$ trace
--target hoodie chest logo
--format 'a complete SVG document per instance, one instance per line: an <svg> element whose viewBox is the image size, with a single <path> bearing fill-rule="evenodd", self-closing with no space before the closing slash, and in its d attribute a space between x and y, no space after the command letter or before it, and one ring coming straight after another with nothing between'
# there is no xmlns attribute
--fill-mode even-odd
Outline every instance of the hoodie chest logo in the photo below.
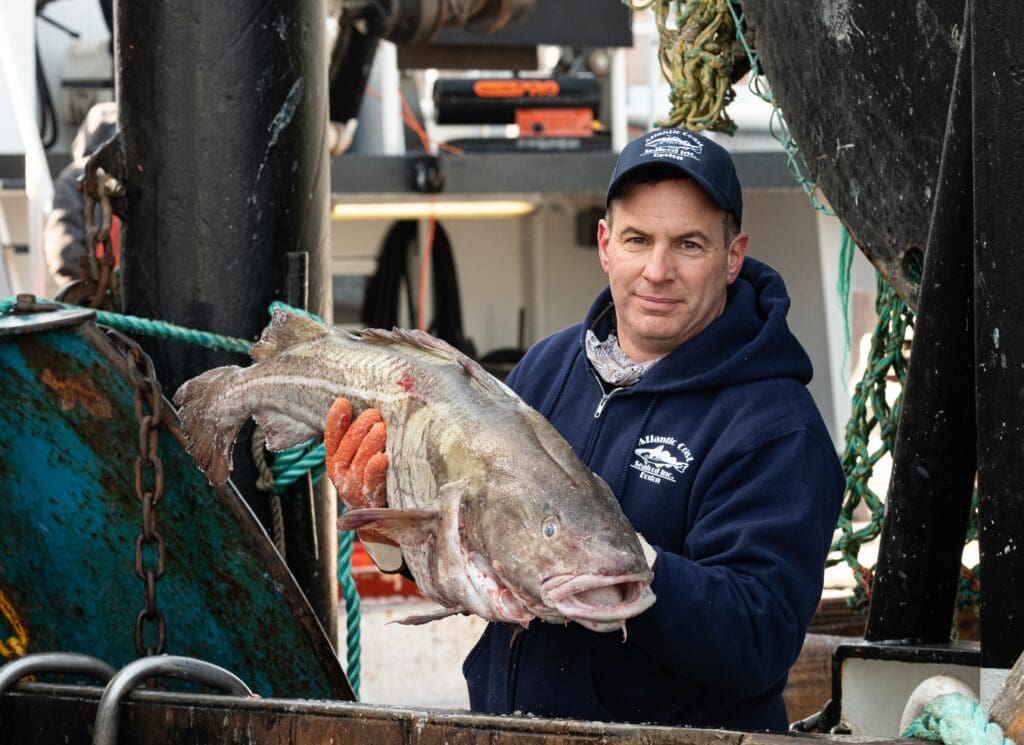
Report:
<svg viewBox="0 0 1024 745"><path fill-rule="evenodd" d="M676 478L684 473L695 458L686 444L670 436L646 435L640 438L634 451L635 459L629 466L639 472L641 479L659 484L663 481L676 482Z"/></svg>

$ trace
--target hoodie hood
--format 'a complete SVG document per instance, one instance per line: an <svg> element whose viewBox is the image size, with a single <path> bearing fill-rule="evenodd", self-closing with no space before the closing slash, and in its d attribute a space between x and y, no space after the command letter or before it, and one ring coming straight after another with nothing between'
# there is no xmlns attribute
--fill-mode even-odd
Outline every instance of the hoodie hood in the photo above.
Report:
<svg viewBox="0 0 1024 745"><path fill-rule="evenodd" d="M789 329L786 318L791 303L783 279L774 269L757 260L747 256L735 282L729 287L725 311L706 328L657 362L634 387L636 392L677 392L702 390L770 378L792 378L806 384L812 378L812 365L803 347ZM612 303L610 288L606 287L595 300L588 312L580 334L580 344L585 345L586 330L593 329L599 338L605 339L612 327L614 314L606 311Z"/></svg>

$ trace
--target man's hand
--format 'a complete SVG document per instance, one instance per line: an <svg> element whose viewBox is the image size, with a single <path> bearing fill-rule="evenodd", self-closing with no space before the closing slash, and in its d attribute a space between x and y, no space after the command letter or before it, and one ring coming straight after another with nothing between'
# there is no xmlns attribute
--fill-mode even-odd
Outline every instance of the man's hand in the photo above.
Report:
<svg viewBox="0 0 1024 745"><path fill-rule="evenodd" d="M389 458L384 452L386 440L386 427L378 410L373 408L365 409L353 423L351 404L346 398L339 398L334 401L327 415L324 434L327 473L342 500L349 509L387 506L385 477Z"/></svg>
<svg viewBox="0 0 1024 745"><path fill-rule="evenodd" d="M324 436L326 455L326 471L342 502L350 509L374 507L387 507L386 478L388 458L384 451L386 442L386 427L378 410L373 408L366 409L353 422L351 404L346 398L338 398L333 403L326 418ZM398 572L404 564L400 548L391 541L371 530L356 531L368 553L382 572Z"/></svg>

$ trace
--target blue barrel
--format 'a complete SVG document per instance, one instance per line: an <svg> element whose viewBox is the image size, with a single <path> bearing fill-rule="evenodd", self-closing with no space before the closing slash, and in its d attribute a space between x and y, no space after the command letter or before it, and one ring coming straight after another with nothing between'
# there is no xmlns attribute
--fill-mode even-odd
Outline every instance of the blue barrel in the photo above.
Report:
<svg viewBox="0 0 1024 745"><path fill-rule="evenodd" d="M124 349L95 324L92 311L56 310L0 317L0 557L0 661L30 652L65 651L89 654L120 667L136 658L136 619L144 608L145 584L136 574L136 544L142 529L142 506L135 493L140 424ZM164 544L165 572L155 585L156 607L164 617L166 632L164 652L204 659L234 672L261 696L350 700L354 698L332 646L273 544L232 486L212 488L184 450L174 409L165 399L157 449L164 472L164 493L158 504L156 528ZM150 544L144 544L143 567L155 567L157 555ZM151 641L155 626L143 627Z"/></svg>

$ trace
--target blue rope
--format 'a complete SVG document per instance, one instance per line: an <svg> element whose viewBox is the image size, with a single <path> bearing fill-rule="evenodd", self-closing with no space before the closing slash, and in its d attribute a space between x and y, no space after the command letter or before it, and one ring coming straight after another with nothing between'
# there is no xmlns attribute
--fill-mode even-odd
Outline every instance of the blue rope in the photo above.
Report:
<svg viewBox="0 0 1024 745"><path fill-rule="evenodd" d="M913 737L943 742L947 745L1014 745L1013 741L1005 737L1002 729L998 724L989 721L987 714L976 701L960 693L949 693L937 696L930 701L920 716L901 735L905 738Z"/></svg>
<svg viewBox="0 0 1024 745"><path fill-rule="evenodd" d="M164 322L105 311L96 310L96 319L100 323L126 332L171 339L238 353L248 353L251 345L249 341L187 328ZM353 532L347 531L340 536L337 569L338 579L346 605L347 657L348 677L354 692L358 698L360 681L360 612L359 597L351 572ZM325 471L325 451L322 441L310 441L275 455L273 466L275 493L282 494L291 485L310 471L314 485L321 479ZM322 319L314 314L278 301L270 303L268 312L281 309L306 316L322 323ZM8 313L16 303L16 298L0 298L0 315ZM78 306L40 299L36 301L68 309L83 309Z"/></svg>

